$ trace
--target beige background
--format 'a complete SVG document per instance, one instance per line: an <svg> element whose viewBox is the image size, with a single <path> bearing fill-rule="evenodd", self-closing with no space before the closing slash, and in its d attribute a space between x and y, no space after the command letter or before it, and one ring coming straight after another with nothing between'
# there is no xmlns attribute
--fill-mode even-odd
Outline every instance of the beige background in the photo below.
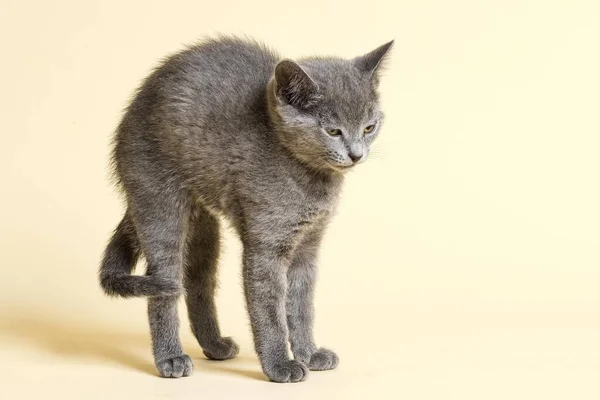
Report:
<svg viewBox="0 0 600 400"><path fill-rule="evenodd" d="M596 1L378 1L133 1L1 1L0 8L1 205L0 210L0 398L208 398L217 392L227 399L242 398L447 399L596 399L600 397L600 159L600 4ZM349 176L339 214L329 232L322 253L317 308L317 341L338 351L342 365L334 372L314 373L301 385L276 385L265 381L253 352L239 281L240 242L228 233L222 263L222 288L219 301L223 331L239 341L243 349L238 360L219 363L205 361L183 318L182 340L197 365L193 377L181 380L157 379L151 359L144 300L111 300L101 295L95 275L103 246L122 213L121 201L107 179L109 138L132 91L160 58L207 33L244 33L263 40L289 57L318 53L353 57L395 37L397 43L382 87L384 105L389 118L371 159Z"/></svg>

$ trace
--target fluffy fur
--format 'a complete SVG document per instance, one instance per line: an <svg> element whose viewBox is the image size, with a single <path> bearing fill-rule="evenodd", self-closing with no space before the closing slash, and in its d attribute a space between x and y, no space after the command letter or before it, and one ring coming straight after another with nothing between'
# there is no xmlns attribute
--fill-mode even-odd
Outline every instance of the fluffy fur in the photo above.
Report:
<svg viewBox="0 0 600 400"><path fill-rule="evenodd" d="M229 37L205 41L168 58L141 85L118 127L114 143L114 170L126 199L127 209L106 249L100 272L100 284L107 294L124 297L147 296L149 320L156 366L162 376L175 378L191 374L194 365L182 348L178 333L177 300L184 292L192 330L207 357L223 361L238 354L236 342L220 333L214 301L221 217L227 218L243 242L243 282L255 345L264 373L275 382L294 382L304 380L309 370L335 369L339 359L332 351L317 347L313 337L313 302L317 252L327 224L336 206L345 171L365 160L384 118L378 101L379 66L393 43L388 43L363 56L348 60L331 57L308 58L295 61L284 59L258 43ZM140 255L148 262L145 276L130 275ZM287 353L288 339L294 358Z"/></svg>

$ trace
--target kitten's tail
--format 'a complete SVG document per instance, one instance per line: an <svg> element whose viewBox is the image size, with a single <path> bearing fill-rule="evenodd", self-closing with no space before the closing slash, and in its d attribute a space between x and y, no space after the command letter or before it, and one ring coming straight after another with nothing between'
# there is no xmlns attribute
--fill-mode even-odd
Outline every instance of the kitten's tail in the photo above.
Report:
<svg viewBox="0 0 600 400"><path fill-rule="evenodd" d="M179 294L181 290L181 284L175 281L156 276L144 275L146 276L131 275L141 253L139 241L129 214L127 212L116 229L105 251L99 273L100 285L106 294L112 296L130 297L151 296L166 296Z"/></svg>

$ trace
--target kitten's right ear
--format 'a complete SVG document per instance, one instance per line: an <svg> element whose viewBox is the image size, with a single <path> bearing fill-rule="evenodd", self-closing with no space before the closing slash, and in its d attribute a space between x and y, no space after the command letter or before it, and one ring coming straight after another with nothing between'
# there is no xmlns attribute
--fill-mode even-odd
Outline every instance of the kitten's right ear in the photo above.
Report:
<svg viewBox="0 0 600 400"><path fill-rule="evenodd" d="M289 60L282 60L277 65L275 69L275 74L276 94L281 100L290 105L300 108L306 108L315 103L318 99L318 86L300 65L293 61Z"/></svg>
<svg viewBox="0 0 600 400"><path fill-rule="evenodd" d="M374 50L369 53L354 59L354 62L358 69L374 80L376 84L378 81L378 73L388 54L394 43L394 40L391 41L380 46Z"/></svg>

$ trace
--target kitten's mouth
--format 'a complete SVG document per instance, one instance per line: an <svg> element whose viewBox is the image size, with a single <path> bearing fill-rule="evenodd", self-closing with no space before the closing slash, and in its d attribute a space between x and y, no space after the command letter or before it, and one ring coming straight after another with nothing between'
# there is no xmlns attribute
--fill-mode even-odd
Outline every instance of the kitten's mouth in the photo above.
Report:
<svg viewBox="0 0 600 400"><path fill-rule="evenodd" d="M331 166L336 170L341 172L345 172L351 169L357 164L355 163L347 165L336 164Z"/></svg>

